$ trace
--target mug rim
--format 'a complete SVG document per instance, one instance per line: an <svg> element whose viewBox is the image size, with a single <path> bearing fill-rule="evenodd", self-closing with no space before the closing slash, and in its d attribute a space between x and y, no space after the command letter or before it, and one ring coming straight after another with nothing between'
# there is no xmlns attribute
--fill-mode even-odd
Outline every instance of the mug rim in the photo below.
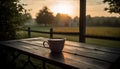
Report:
<svg viewBox="0 0 120 69"><path fill-rule="evenodd" d="M55 41L62 41L67 39L65 38L51 38L49 39L47 40L50 41L52 40Z"/></svg>

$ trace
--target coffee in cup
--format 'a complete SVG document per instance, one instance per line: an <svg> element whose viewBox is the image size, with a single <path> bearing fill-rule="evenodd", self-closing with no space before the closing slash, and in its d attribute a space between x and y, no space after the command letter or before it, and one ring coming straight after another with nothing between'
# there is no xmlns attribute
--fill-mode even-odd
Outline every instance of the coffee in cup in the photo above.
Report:
<svg viewBox="0 0 120 69"><path fill-rule="evenodd" d="M62 52L63 48L64 48L65 38L50 38L52 39L48 39L48 40L43 42L43 46L46 47L45 44L46 42L48 44L51 51L51 52L55 53L59 53Z"/></svg>

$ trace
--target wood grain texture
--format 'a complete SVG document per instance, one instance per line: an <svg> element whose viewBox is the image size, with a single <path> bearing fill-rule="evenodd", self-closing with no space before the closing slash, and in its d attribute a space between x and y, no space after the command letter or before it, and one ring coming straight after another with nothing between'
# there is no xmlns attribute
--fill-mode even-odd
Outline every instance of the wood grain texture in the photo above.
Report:
<svg viewBox="0 0 120 69"><path fill-rule="evenodd" d="M68 41L65 42L65 46L62 53L57 54L53 53L51 53L50 49L46 48L44 48L42 43L44 43L42 42L46 40L49 38L45 38L39 37L41 38L33 38L17 40L13 40L0 42L0 46L5 47L18 51L22 53L30 56L44 61L61 67L71 69L109 69L111 66L112 65L116 63L119 58L120 60L120 49L110 48L99 46L92 45L81 43L76 42Z"/></svg>

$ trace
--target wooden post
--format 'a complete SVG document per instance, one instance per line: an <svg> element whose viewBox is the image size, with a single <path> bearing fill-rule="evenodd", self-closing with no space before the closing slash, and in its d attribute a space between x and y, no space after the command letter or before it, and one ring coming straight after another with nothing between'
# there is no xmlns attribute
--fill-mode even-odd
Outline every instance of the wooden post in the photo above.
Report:
<svg viewBox="0 0 120 69"><path fill-rule="evenodd" d="M86 0L80 0L80 17L79 21L80 19L79 24L79 33L80 31L79 38L79 42L81 42L85 43L85 36L86 32L85 34L86 30Z"/></svg>
<svg viewBox="0 0 120 69"><path fill-rule="evenodd" d="M53 38L53 28L50 28L50 38Z"/></svg>
<svg viewBox="0 0 120 69"><path fill-rule="evenodd" d="M30 28L29 26L28 28L28 38L30 38L31 37Z"/></svg>

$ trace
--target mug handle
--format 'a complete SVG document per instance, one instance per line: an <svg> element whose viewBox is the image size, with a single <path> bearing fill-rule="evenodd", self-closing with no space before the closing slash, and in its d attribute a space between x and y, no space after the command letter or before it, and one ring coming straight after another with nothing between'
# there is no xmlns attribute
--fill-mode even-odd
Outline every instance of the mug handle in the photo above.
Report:
<svg viewBox="0 0 120 69"><path fill-rule="evenodd" d="M43 47L48 48L50 47L46 47L45 44L46 43L49 45L48 41L44 41L43 43Z"/></svg>

